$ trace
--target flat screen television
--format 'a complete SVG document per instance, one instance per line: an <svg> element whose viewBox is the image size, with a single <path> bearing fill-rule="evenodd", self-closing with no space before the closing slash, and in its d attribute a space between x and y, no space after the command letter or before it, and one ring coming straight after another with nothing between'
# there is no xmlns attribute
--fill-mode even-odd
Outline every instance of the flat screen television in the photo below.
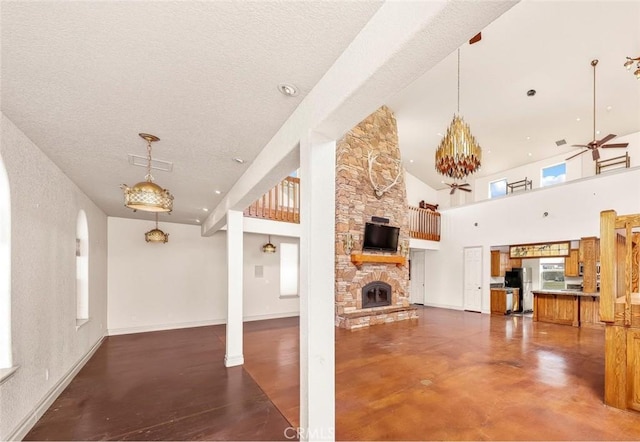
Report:
<svg viewBox="0 0 640 442"><path fill-rule="evenodd" d="M396 227L385 225L370 223L366 223L363 246L363 250L397 251L399 233L400 229Z"/></svg>

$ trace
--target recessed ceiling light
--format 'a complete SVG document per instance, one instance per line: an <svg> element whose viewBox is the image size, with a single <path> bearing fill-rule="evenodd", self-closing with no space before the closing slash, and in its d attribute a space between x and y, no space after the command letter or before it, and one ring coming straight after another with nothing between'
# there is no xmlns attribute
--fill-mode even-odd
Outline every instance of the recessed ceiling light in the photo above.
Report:
<svg viewBox="0 0 640 442"><path fill-rule="evenodd" d="M597 129L596 134L599 135L600 133L599 129L598 131Z"/></svg>
<svg viewBox="0 0 640 442"><path fill-rule="evenodd" d="M576 120L578 122L580 122L581 121L580 117L577 117Z"/></svg>
<svg viewBox="0 0 640 442"><path fill-rule="evenodd" d="M209 209L205 207L206 208L201 209L205 212L208 212L209 210Z"/></svg>
<svg viewBox="0 0 640 442"><path fill-rule="evenodd" d="M530 136L528 136L527 135L526 140L530 140Z"/></svg>
<svg viewBox="0 0 640 442"><path fill-rule="evenodd" d="M293 85L285 83L282 83L278 85L278 89L283 95L291 97L294 97L298 95L298 89Z"/></svg>
<svg viewBox="0 0 640 442"><path fill-rule="evenodd" d="M487 153L490 154L491 152L491 150L488 150Z"/></svg>
<svg viewBox="0 0 640 442"><path fill-rule="evenodd" d="M531 158L532 154L531 151L530 153L529 151L528 156L530 156Z"/></svg>
<svg viewBox="0 0 640 442"><path fill-rule="evenodd" d="M220 192L222 191L218 190L213 191L216 193L214 194L218 194L218 195L222 193Z"/></svg>
<svg viewBox="0 0 640 442"><path fill-rule="evenodd" d="M527 91L527 96L531 97L536 95L536 91L537 90L531 89Z"/></svg>
<svg viewBox="0 0 640 442"><path fill-rule="evenodd" d="M245 162L245 160L239 157L236 157L232 158L232 160L240 164L244 164Z"/></svg>
<svg viewBox="0 0 640 442"><path fill-rule="evenodd" d="M412 163L415 161L412 159L410 159L409 162Z"/></svg>
<svg viewBox="0 0 640 442"><path fill-rule="evenodd" d="M199 220L201 219L199 219L194 220L198 223L202 222Z"/></svg>
<svg viewBox="0 0 640 442"><path fill-rule="evenodd" d="M611 107L610 105L606 107L607 112L608 111L611 111L612 109L612 105Z"/></svg>

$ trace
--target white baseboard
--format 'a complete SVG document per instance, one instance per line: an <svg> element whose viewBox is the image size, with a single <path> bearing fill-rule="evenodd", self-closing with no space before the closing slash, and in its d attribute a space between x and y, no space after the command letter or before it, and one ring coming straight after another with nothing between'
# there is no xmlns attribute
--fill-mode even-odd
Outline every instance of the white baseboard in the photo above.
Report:
<svg viewBox="0 0 640 442"><path fill-rule="evenodd" d="M432 303L426 303L423 305L430 307L441 308L445 309L458 310L463 310L462 306L458 306L442 304Z"/></svg>
<svg viewBox="0 0 640 442"><path fill-rule="evenodd" d="M102 344L104 337L101 337L87 353L58 381L36 405L32 410L21 422L12 433L9 434L6 441L21 441L33 427L73 379Z"/></svg>
<svg viewBox="0 0 640 442"><path fill-rule="evenodd" d="M177 323L157 324L145 326L118 328L110 328L107 332L109 336L138 333L158 331L177 329L198 327L225 324L227 319L215 319L212 320ZM260 315L248 316L243 318L244 322L290 317L299 316L299 312L288 312L286 313L281 313Z"/></svg>

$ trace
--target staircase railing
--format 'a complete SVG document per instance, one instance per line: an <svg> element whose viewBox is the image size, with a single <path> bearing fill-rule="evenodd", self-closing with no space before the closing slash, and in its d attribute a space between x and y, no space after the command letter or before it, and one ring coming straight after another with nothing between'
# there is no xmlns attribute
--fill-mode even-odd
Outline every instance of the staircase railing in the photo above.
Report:
<svg viewBox="0 0 640 442"><path fill-rule="evenodd" d="M287 177L244 210L244 216L286 222L299 223L300 193L300 179L295 177Z"/></svg>
<svg viewBox="0 0 640 442"><path fill-rule="evenodd" d="M409 206L409 225L410 235L412 238L436 241L440 241L440 231L441 227L440 218L440 213L435 211Z"/></svg>

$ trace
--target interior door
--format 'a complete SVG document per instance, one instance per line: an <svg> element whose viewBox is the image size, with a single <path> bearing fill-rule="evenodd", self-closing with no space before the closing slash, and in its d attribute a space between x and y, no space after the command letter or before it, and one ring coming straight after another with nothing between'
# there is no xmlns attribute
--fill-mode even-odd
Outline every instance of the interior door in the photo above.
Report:
<svg viewBox="0 0 640 442"><path fill-rule="evenodd" d="M410 261L411 269L410 294L410 302L414 304L424 304L425 296L425 250L412 250L410 255L411 263Z"/></svg>
<svg viewBox="0 0 640 442"><path fill-rule="evenodd" d="M482 247L470 247L464 249L464 293L463 306L464 310L480 312L482 304Z"/></svg>

